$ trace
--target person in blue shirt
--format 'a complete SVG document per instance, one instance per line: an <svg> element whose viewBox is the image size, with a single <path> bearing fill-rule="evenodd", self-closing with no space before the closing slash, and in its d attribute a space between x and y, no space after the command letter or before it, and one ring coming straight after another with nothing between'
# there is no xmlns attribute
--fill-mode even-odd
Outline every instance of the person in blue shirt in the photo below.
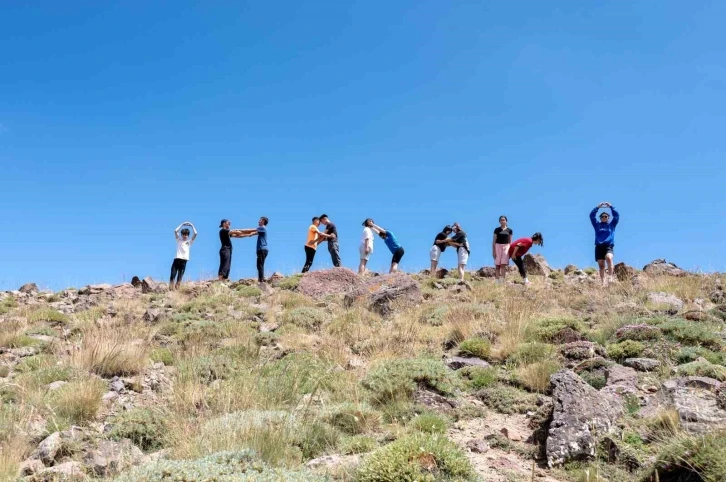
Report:
<svg viewBox="0 0 726 482"><path fill-rule="evenodd" d="M615 229L619 221L619 214L609 202L602 202L591 211L590 216L591 223L595 231L595 258L598 264L601 281L604 286L613 281L613 264L615 240L614 235ZM601 212L599 216L600 222L597 221L597 211L602 208L610 209L612 213L612 220L606 211ZM607 263L608 276L606 279L605 268Z"/></svg>
<svg viewBox="0 0 726 482"><path fill-rule="evenodd" d="M394 273L398 270L398 266L404 254L404 250L393 233L384 229L379 226L373 224L369 226L376 232L377 232L393 255L389 273Z"/></svg>
<svg viewBox="0 0 726 482"><path fill-rule="evenodd" d="M268 255L267 236L267 225L269 221L268 218L263 216L259 219L257 228L253 228L237 230L240 234L236 237L246 237L257 236L256 248L257 260L258 282L265 283L264 270L265 261Z"/></svg>

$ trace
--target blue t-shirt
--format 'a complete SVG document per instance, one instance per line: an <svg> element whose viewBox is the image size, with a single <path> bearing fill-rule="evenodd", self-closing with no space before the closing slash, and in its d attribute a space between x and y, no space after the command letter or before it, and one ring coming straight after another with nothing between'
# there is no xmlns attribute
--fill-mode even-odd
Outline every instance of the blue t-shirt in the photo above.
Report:
<svg viewBox="0 0 726 482"><path fill-rule="evenodd" d="M391 252L395 254L396 251L402 247L399 243L394 234L390 231L386 231L386 237L384 241L386 245Z"/></svg>
<svg viewBox="0 0 726 482"><path fill-rule="evenodd" d="M267 231L265 226L258 226L257 231L258 234L257 239L257 245L256 249L259 251L264 251L268 250L267 245L267 238L266 240Z"/></svg>

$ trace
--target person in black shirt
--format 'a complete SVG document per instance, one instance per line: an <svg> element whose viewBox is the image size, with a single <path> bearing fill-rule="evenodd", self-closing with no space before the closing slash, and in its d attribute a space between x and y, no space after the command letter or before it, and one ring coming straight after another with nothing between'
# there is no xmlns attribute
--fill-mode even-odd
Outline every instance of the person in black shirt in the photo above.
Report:
<svg viewBox="0 0 726 482"><path fill-rule="evenodd" d="M459 223L453 223L453 229L454 235L449 242L452 246L456 247L459 277L460 279L460 283L464 283L465 270L470 252L470 248L467 236L461 227Z"/></svg>
<svg viewBox="0 0 726 482"><path fill-rule="evenodd" d="M430 256L431 266L430 270L431 276L435 277L436 275L438 262L441 255L448 245L450 241L448 237L453 231L451 227L447 225L443 228L441 232L437 234L430 250Z"/></svg>
<svg viewBox="0 0 726 482"><path fill-rule="evenodd" d="M220 223L220 228L219 235L221 243L221 247L219 252L220 258L220 263L218 273L218 280L228 280L231 268L232 252L232 247L231 238L243 237L244 233L239 230L230 230L231 222L227 219L223 219Z"/></svg>
<svg viewBox="0 0 726 482"><path fill-rule="evenodd" d="M337 228L335 224L329 220L327 213L320 216L320 223L326 226L325 232L318 234L322 242L327 241L328 245L328 250L330 254L332 263L334 267L341 267L341 259L339 253L339 249Z"/></svg>
<svg viewBox="0 0 726 482"><path fill-rule="evenodd" d="M500 216L499 220L500 226L495 228L492 245L492 254L494 259L495 269L495 277L497 282L504 281L509 262L509 258L508 253L512 238L513 233L512 229L508 227L508 220L506 216Z"/></svg>

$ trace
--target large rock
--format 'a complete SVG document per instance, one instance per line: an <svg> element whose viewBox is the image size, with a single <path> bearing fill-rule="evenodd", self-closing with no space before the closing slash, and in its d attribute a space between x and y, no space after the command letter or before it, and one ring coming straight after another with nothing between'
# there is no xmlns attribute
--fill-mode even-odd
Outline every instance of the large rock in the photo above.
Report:
<svg viewBox="0 0 726 482"><path fill-rule="evenodd" d="M55 432L44 439L38 446L37 451L38 458L46 465L52 465L55 461L62 447L61 433Z"/></svg>
<svg viewBox="0 0 726 482"><path fill-rule="evenodd" d="M678 412L682 427L686 430L694 433L703 434L718 430L726 429L726 406L720 394L725 384L717 380L705 377L691 377L673 378L662 383L666 398L666 404L671 406Z"/></svg>
<svg viewBox="0 0 726 482"><path fill-rule="evenodd" d="M631 279L635 274L635 269L627 265L623 262L617 263L614 267L614 273L619 281L626 281Z"/></svg>
<svg viewBox="0 0 726 482"><path fill-rule="evenodd" d="M596 343L588 341L575 341L561 346L560 349L561 354L566 358L573 360L584 360L600 356L605 356L606 353L604 348L600 345Z"/></svg>
<svg viewBox="0 0 726 482"><path fill-rule="evenodd" d="M23 285L18 289L19 292L27 294L33 294L38 293L39 289L35 283L27 283Z"/></svg>
<svg viewBox="0 0 726 482"><path fill-rule="evenodd" d="M645 358L629 358L624 361L624 365L628 367L632 368L638 371L645 372L653 371L657 369L661 366L661 362L657 359Z"/></svg>
<svg viewBox="0 0 726 482"><path fill-rule="evenodd" d="M660 328L646 324L635 324L633 325L626 325L620 328L615 332L615 336L618 341L627 340L641 341L648 340L654 340L660 338L662 334L662 332Z"/></svg>
<svg viewBox="0 0 726 482"><path fill-rule="evenodd" d="M476 271L476 275L485 278L494 278L496 273L496 268L487 266L485 266Z"/></svg>
<svg viewBox="0 0 726 482"><path fill-rule="evenodd" d="M548 276L552 270L549 266L545 258L540 254L526 254L523 259L528 275L535 275Z"/></svg>
<svg viewBox="0 0 726 482"><path fill-rule="evenodd" d="M339 267L325 270L309 272L303 275L296 290L305 295L315 298L323 298L329 295L343 294L347 293L360 285L361 281L357 275L350 269Z"/></svg>
<svg viewBox="0 0 726 482"><path fill-rule="evenodd" d="M37 474L33 480L38 480L46 482L86 480L87 479L82 464L76 461L69 461L46 469Z"/></svg>
<svg viewBox="0 0 726 482"><path fill-rule="evenodd" d="M670 276L683 277L688 275L688 272L678 267L673 263L669 263L664 259L657 259L644 266L643 271L650 275L666 275Z"/></svg>
<svg viewBox="0 0 726 482"><path fill-rule="evenodd" d="M662 292L649 292L647 296L648 307L655 311L659 311L671 314L676 314L683 308L684 302L673 294Z"/></svg>
<svg viewBox="0 0 726 482"><path fill-rule="evenodd" d="M558 466L572 460L583 460L592 458L595 454L598 438L604 435L616 432L616 422L623 414L622 404L619 399L609 394L602 394L585 382L571 370L561 370L550 377L553 388L553 412L546 442L546 454L549 467Z"/></svg>
<svg viewBox="0 0 726 482"><path fill-rule="evenodd" d="M579 269L576 265L568 264L564 269L564 274L566 275L575 274Z"/></svg>
<svg viewBox="0 0 726 482"><path fill-rule="evenodd" d="M155 281L150 277L145 277L141 283L142 293L163 293L168 291L168 286L164 283L159 283Z"/></svg>
<svg viewBox="0 0 726 482"><path fill-rule="evenodd" d="M390 314L396 306L406 305L411 306L422 302L423 298L419 284L415 279L405 273L396 273L367 279L356 288L345 296L344 303L348 307L361 302L367 304L370 309L384 316Z"/></svg>
<svg viewBox="0 0 726 482"><path fill-rule="evenodd" d="M121 442L107 441L99 441L97 448L87 451L84 456L84 463L94 474L100 477L106 477L114 475L125 469L138 464L143 460L144 456L143 452L137 447L131 443L130 439L126 439Z"/></svg>

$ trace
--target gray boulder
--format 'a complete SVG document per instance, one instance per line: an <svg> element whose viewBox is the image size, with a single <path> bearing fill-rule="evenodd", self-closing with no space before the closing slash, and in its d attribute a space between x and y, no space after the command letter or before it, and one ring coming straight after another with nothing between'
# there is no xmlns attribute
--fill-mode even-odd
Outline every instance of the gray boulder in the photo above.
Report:
<svg viewBox="0 0 726 482"><path fill-rule="evenodd" d="M467 357L453 356L455 357L446 358L445 361L446 365L453 370L458 370L465 367L471 367L488 368L492 366L489 363L477 357Z"/></svg>
<svg viewBox="0 0 726 482"><path fill-rule="evenodd" d="M650 308L656 311L664 312L670 314L676 314L683 308L684 302L674 295L663 292L651 292L647 294L647 300L650 306Z"/></svg>
<svg viewBox="0 0 726 482"><path fill-rule="evenodd" d="M650 275L663 275L679 277L683 277L688 275L688 272L678 267L673 263L668 262L664 259L657 259L644 266L643 271Z"/></svg>
<svg viewBox="0 0 726 482"><path fill-rule="evenodd" d="M18 291L25 294L33 294L38 293L39 289L35 283L26 283L19 288Z"/></svg>
<svg viewBox="0 0 726 482"><path fill-rule="evenodd" d="M552 271L547 262L545 258L540 254L526 254L523 259L528 275L535 275L548 276Z"/></svg>
<svg viewBox="0 0 726 482"><path fill-rule="evenodd" d="M297 291L309 297L320 299L330 295L334 295L345 294L357 287L361 281L359 277L350 269L341 267L305 273L301 279L297 287Z"/></svg>
<svg viewBox="0 0 726 482"><path fill-rule="evenodd" d="M723 383L717 380L705 377L680 377L663 382L663 390L665 394L665 404L673 407L678 412L682 428L692 433L703 434L718 430L726 429L726 405L721 395L724 387Z"/></svg>
<svg viewBox="0 0 726 482"><path fill-rule="evenodd" d="M130 440L126 439L121 442L107 441L100 441L95 449L89 450L84 454L84 464L89 468L91 472L100 477L106 477L114 475L125 469L138 464L144 459L144 454L139 448L132 444Z"/></svg>
<svg viewBox="0 0 726 482"><path fill-rule="evenodd" d="M402 273L397 273L371 278L363 281L361 285L345 295L344 303L347 308L357 303L367 304L370 309L384 316L391 314L396 306L405 305L411 306L422 302L423 298L419 283L409 275Z"/></svg>
<svg viewBox="0 0 726 482"><path fill-rule="evenodd" d="M59 432L55 432L44 439L39 445L37 449L37 458L41 460L47 466L51 465L55 462L56 458L61 450L62 446L61 434Z"/></svg>
<svg viewBox="0 0 726 482"><path fill-rule="evenodd" d="M554 407L546 441L546 454L549 467L559 466L569 461L591 459L595 454L598 438L617 431L616 422L623 414L622 404L617 397L599 392L585 382L571 370L562 370L550 376L553 389L552 399Z"/></svg>
<svg viewBox="0 0 726 482"><path fill-rule="evenodd" d="M642 372L649 372L655 370L661 366L661 362L659 360L648 358L629 358L624 361L624 365L626 366Z"/></svg>

